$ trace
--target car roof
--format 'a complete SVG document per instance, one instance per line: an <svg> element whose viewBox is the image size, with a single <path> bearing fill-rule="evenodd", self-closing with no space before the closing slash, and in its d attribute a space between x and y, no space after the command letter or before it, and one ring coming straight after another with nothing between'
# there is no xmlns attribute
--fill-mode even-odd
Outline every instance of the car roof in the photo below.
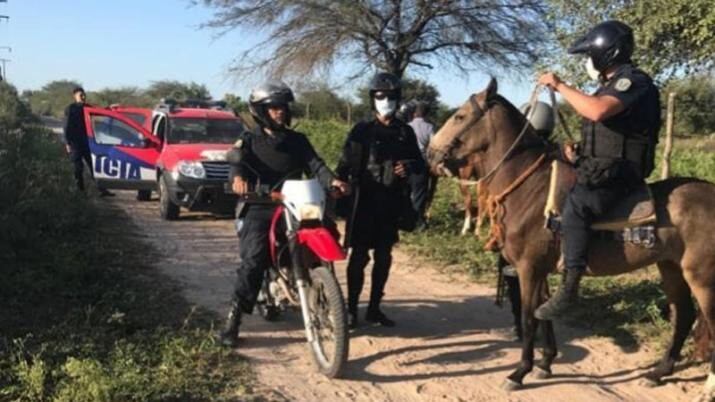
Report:
<svg viewBox="0 0 715 402"><path fill-rule="evenodd" d="M193 118L216 119L226 119L239 120L241 119L231 112L223 110L208 109L200 108L176 108L167 113L170 118ZM165 109L163 112L167 112Z"/></svg>

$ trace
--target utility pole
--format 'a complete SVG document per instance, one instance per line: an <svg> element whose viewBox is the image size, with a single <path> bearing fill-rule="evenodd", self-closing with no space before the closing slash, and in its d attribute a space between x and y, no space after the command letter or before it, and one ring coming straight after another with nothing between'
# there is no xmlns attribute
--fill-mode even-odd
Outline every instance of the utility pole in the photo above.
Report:
<svg viewBox="0 0 715 402"><path fill-rule="evenodd" d="M9 59L0 58L0 63L2 63L2 67L0 70L0 81L7 81L7 74L6 63L12 61ZM6 50L10 53L12 52L12 48L9 46L0 46L0 50ZM9 16L5 15L0 15L0 23L4 19L5 21L9 21ZM0 3L7 3L7 0L0 0Z"/></svg>
<svg viewBox="0 0 715 402"><path fill-rule="evenodd" d="M2 65L2 67L0 71L0 80L7 80L7 74L6 63L10 62L11 61L10 59L0 58L0 62Z"/></svg>

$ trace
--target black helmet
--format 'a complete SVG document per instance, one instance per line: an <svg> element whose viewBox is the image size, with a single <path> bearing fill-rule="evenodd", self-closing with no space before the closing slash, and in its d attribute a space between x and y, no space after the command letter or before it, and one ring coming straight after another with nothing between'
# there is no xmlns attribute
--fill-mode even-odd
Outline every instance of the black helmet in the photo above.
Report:
<svg viewBox="0 0 715 402"><path fill-rule="evenodd" d="M402 84L400 79L396 75L389 73L383 72L381 73L377 73L371 80L369 86L369 91L370 97L373 97L374 93L379 91L396 93L399 99L401 95Z"/></svg>
<svg viewBox="0 0 715 402"><path fill-rule="evenodd" d="M598 71L602 73L607 69L617 64L626 63L630 62L634 47L634 38L632 29L627 25L618 21L612 20L598 24L585 35L574 43L567 51L571 54L585 54L592 58L593 64Z"/></svg>
<svg viewBox="0 0 715 402"><path fill-rule="evenodd" d="M291 117L289 104L294 101L294 96L292 91L285 83L278 81L273 82L266 82L253 89L249 97L249 110L256 123L263 127L274 129L279 129L268 115L267 109L269 105L286 105L288 114L286 121L286 126L290 126Z"/></svg>

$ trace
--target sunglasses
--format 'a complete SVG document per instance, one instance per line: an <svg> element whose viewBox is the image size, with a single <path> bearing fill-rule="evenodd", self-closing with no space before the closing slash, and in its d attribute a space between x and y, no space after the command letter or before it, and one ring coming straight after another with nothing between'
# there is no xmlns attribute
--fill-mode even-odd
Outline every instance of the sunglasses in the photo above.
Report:
<svg viewBox="0 0 715 402"><path fill-rule="evenodd" d="M379 92L374 95L375 100L383 100L387 98L387 99L392 100L398 100L398 95L394 93L383 93Z"/></svg>

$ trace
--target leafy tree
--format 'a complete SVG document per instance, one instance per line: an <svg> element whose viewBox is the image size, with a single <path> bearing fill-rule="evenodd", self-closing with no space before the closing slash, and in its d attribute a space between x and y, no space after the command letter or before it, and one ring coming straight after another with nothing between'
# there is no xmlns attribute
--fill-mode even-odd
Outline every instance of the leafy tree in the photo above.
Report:
<svg viewBox="0 0 715 402"><path fill-rule="evenodd" d="M51 115L57 117L63 117L64 111L67 105L73 101L72 94L74 88L81 85L79 82L70 80L54 80L43 86L41 90L37 91L27 91L22 95L30 105L33 112L39 115Z"/></svg>
<svg viewBox="0 0 715 402"><path fill-rule="evenodd" d="M579 77L583 77L583 67L577 58L565 57L565 49L576 39L594 25L609 19L618 19L630 25L634 31L636 43L634 61L648 72L663 81L676 75L708 70L714 66L715 54L715 10L712 0L595 0L588 2L576 0L548 0L549 8L549 18L553 23L560 48L552 52L553 62L562 64L574 77L577 71Z"/></svg>
<svg viewBox="0 0 715 402"><path fill-rule="evenodd" d="M28 107L20 98L15 87L4 81L0 81L0 127L6 128L18 128L21 124L30 120L32 116Z"/></svg>
<svg viewBox="0 0 715 402"><path fill-rule="evenodd" d="M99 91L91 92L88 93L88 102L100 106L108 106L114 104L118 104L142 107L153 107L153 102L140 88L134 87L121 87L119 88L106 88Z"/></svg>
<svg viewBox="0 0 715 402"><path fill-rule="evenodd" d="M267 39L239 55L235 71L245 75L261 70L271 75L302 77L321 69L341 65L358 66L358 71L375 68L391 72L401 77L409 67L433 68L435 64L464 72L477 67L492 70L498 68L518 68L530 66L538 57L542 41L530 39L545 37L544 9L542 0L464 0L458 1L392 0L388 1L368 0L193 0L216 10L213 18L203 25L223 33L236 29L254 30L260 26L268 31Z"/></svg>
<svg viewBox="0 0 715 402"><path fill-rule="evenodd" d="M662 96L662 104L666 105L668 93L673 92L677 92L676 101L675 122L674 133L682 135L704 135L715 134L715 78L711 75L696 75L672 81L661 94Z"/></svg>
<svg viewBox="0 0 715 402"><path fill-rule="evenodd" d="M332 90L324 82L312 85L298 93L297 101L295 107L295 112L297 116L304 117L308 114L311 119L324 120L333 118L347 119L347 114L349 101L342 98Z"/></svg>
<svg viewBox="0 0 715 402"><path fill-rule="evenodd" d="M187 83L183 83L179 81L171 80L161 80L159 81L154 81L145 92L146 96L153 102L158 102L163 98L170 98L178 100L192 99L203 100L210 100L211 98L210 92L204 84L200 84L193 82Z"/></svg>
<svg viewBox="0 0 715 402"><path fill-rule="evenodd" d="M234 94L226 93L223 100L227 103L227 107L231 110L237 115L244 113L248 111L248 106L247 102L243 101L241 97Z"/></svg>

